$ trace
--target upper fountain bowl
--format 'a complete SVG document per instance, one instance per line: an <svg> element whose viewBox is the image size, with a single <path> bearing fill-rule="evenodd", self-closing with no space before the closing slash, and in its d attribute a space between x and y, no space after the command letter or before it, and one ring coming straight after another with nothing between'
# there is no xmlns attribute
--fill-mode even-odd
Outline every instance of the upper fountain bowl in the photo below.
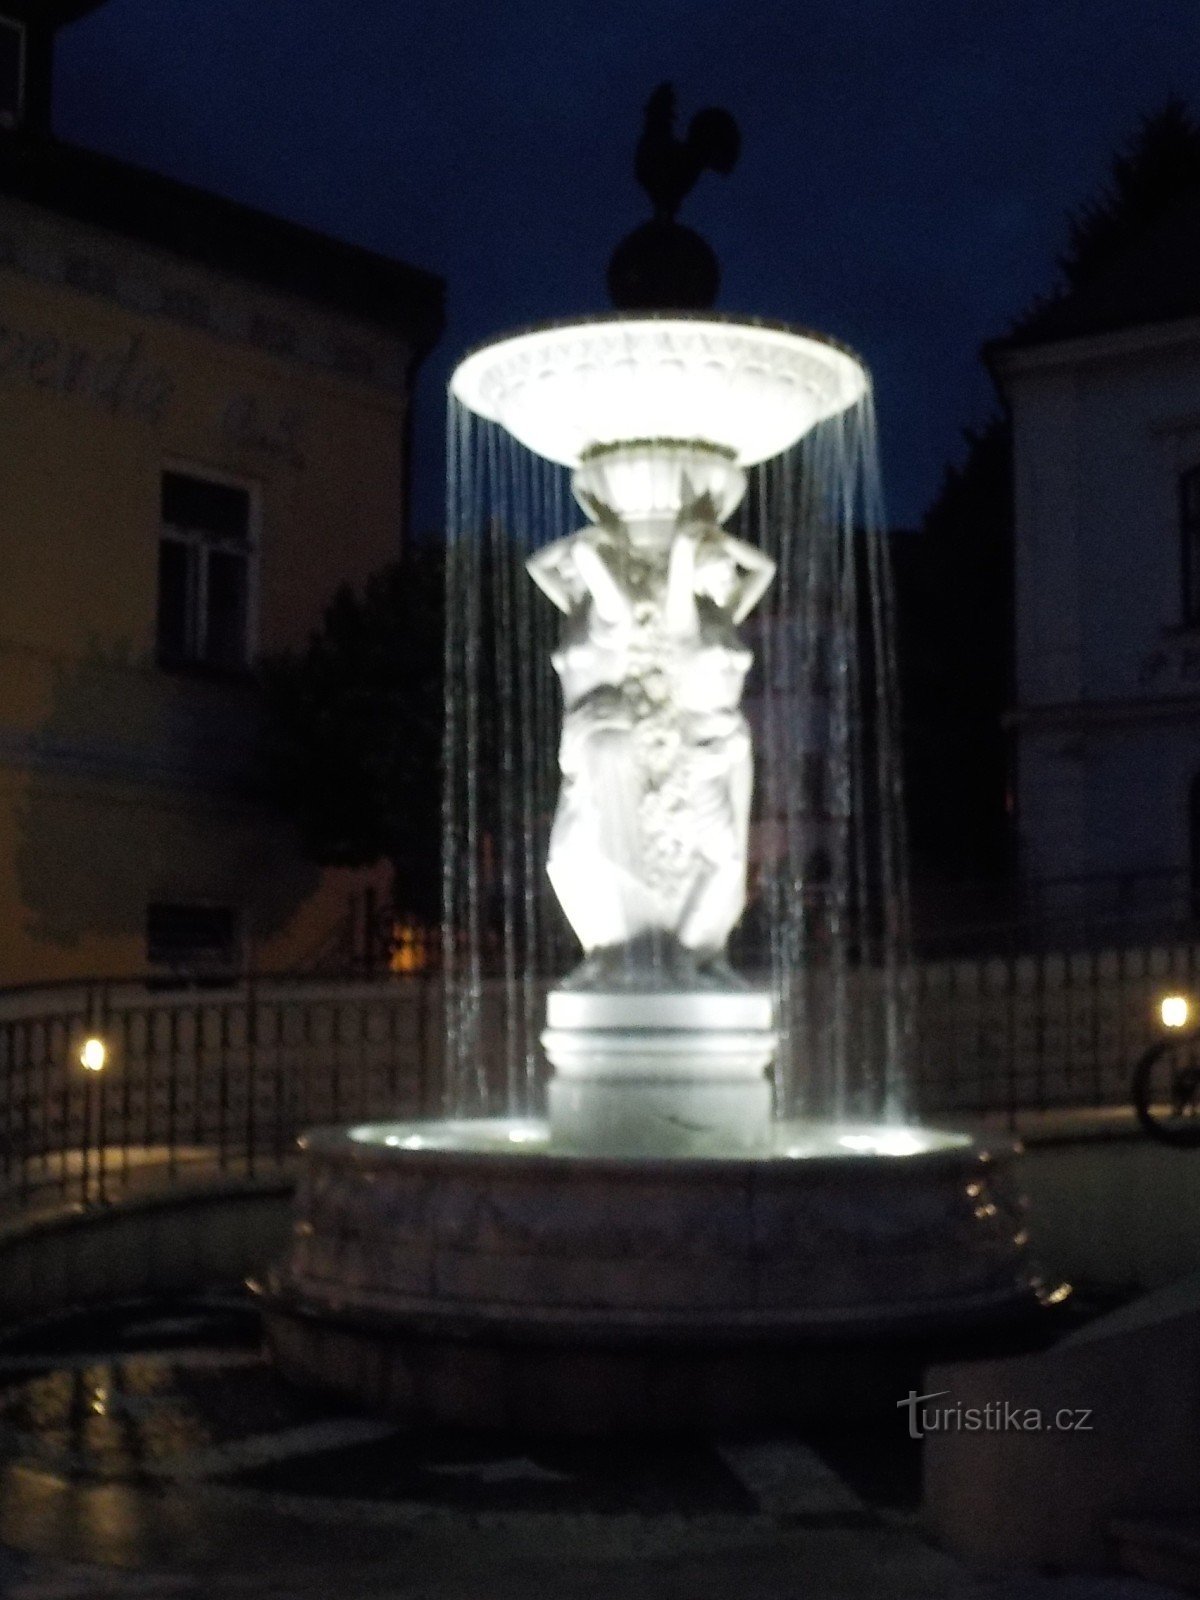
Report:
<svg viewBox="0 0 1200 1600"><path fill-rule="evenodd" d="M590 448L634 442L669 441L708 445L731 455L740 467L753 465L785 451L820 421L852 406L868 389L867 369L851 351L831 340L777 323L666 312L658 315L601 316L583 321L549 324L489 342L466 357L452 374L451 392L473 412L498 423L536 454L574 468Z"/></svg>

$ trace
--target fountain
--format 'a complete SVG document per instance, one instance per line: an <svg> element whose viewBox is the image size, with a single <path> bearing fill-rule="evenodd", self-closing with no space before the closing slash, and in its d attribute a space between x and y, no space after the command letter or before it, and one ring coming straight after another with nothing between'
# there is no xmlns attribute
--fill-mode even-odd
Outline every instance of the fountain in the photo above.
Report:
<svg viewBox="0 0 1200 1600"><path fill-rule="evenodd" d="M904 1105L908 1027L903 849L891 715L893 672L867 370L849 349L814 333L709 311L717 270L707 245L674 221L681 163L729 170L738 142L725 113L701 112L685 143L673 139L662 90L650 105L638 166L658 215L617 249L609 275L617 312L489 341L460 362L451 381L446 776L447 1115L441 1120L320 1130L305 1136L294 1241L266 1296L269 1335L281 1369L415 1421L575 1431L720 1426L772 1417L800 1402L814 1340L954 1324L1034 1306L1043 1293L1030 1259L1010 1151L914 1124ZM751 886L760 938L743 977L728 959ZM561 942L568 926L583 950L571 972ZM567 487L589 522L568 525ZM562 701L555 735L552 670Z"/></svg>

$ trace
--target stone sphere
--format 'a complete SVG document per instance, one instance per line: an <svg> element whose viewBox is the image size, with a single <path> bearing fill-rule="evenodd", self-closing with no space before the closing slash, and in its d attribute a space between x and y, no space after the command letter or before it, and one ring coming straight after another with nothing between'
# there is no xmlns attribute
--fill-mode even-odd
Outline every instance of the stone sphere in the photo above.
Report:
<svg viewBox="0 0 1200 1600"><path fill-rule="evenodd" d="M720 270L714 251L699 234L677 222L655 219L635 229L616 247L607 270L607 287L612 304L620 310L704 310L714 305L720 282Z"/></svg>

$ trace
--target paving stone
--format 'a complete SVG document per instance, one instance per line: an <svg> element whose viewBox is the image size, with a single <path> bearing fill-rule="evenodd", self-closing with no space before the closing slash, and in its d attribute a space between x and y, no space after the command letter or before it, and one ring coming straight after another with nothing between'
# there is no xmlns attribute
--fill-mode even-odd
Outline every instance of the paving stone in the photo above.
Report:
<svg viewBox="0 0 1200 1600"><path fill-rule="evenodd" d="M971 1572L923 1538L910 1509L850 1485L817 1442L793 1435L712 1444L548 1444L512 1438L419 1438L285 1389L253 1350L193 1347L71 1351L0 1359L0 1419L7 1456L0 1477L0 1600L449 1600L731 1600L1130 1600L1167 1600L1169 1592L1135 1579L984 1575ZM842 1440L843 1457L889 1446L886 1431L876 1440ZM160 1322L144 1336L188 1335L189 1325ZM867 1471L855 1483L888 1484L888 1475Z"/></svg>

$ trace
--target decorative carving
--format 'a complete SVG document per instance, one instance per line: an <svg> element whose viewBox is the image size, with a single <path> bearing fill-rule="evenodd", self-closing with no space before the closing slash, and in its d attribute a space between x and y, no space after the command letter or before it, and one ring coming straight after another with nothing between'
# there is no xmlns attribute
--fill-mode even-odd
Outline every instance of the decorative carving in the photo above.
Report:
<svg viewBox="0 0 1200 1600"><path fill-rule="evenodd" d="M595 967L648 936L664 936L703 964L718 961L744 906L752 773L751 738L739 702L752 657L735 630L770 584L775 565L765 554L724 533L713 517L713 502L706 496L685 506L663 537L633 530L608 508L596 507L601 523L548 546L530 561L531 576L568 618L565 637L553 660L565 695L560 760L563 781L546 868L565 913Z"/></svg>
<svg viewBox="0 0 1200 1600"><path fill-rule="evenodd" d="M724 448L746 467L788 448L817 422L859 400L867 385L866 373L856 356L830 340L782 326L672 316L621 321L601 318L572 326L542 328L497 342L468 357L454 373L453 392L475 412L497 421L538 454L574 467L595 446L664 436Z"/></svg>

